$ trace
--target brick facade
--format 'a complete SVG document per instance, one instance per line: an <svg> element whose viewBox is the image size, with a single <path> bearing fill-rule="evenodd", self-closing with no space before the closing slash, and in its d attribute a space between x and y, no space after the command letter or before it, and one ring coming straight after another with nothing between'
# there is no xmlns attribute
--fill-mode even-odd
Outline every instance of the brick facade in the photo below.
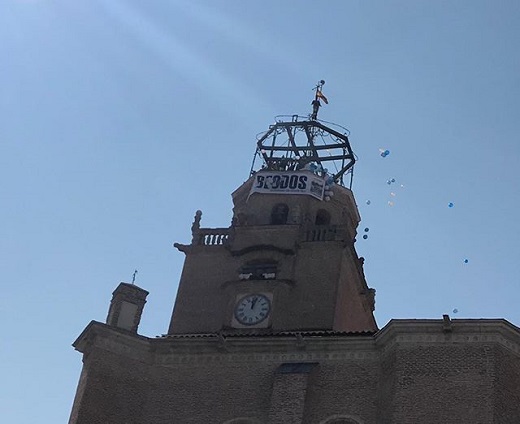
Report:
<svg viewBox="0 0 520 424"><path fill-rule="evenodd" d="M237 418L248 419L250 423L287 423L320 424L332 417L348 417L341 421L368 424L446 423L469 424L518 424L520 420L520 330L504 320L453 320L451 333L444 330L442 320L394 320L376 334L316 333L254 336L182 335L150 339L99 323L92 322L74 344L84 355L84 371L70 424L116 424L225 423Z"/></svg>

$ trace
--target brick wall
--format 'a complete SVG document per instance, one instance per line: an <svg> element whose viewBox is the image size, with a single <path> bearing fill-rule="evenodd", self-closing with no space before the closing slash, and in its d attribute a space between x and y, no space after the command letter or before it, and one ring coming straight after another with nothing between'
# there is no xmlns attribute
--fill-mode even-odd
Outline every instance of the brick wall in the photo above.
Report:
<svg viewBox="0 0 520 424"><path fill-rule="evenodd" d="M359 417L364 424L377 423L377 391L379 370L377 356L360 354L358 358L334 358L324 359L320 361L319 371L313 377L308 389L304 423L309 424L318 423L333 415L347 415Z"/></svg>
<svg viewBox="0 0 520 424"><path fill-rule="evenodd" d="M494 358L487 345L458 345L446 343L442 345L408 346L397 346L392 354L394 362L392 374L385 377L390 378L393 393L388 390L386 394L391 396L391 400L386 400L392 407L389 421L387 416L384 422L404 424L465 423L477 424L492 423L493 413Z"/></svg>
<svg viewBox="0 0 520 424"><path fill-rule="evenodd" d="M83 372L84 389L76 401L74 409L76 417L71 417L70 424L107 424L111 423L138 424L146 423L147 419L144 413L144 409L150 394L149 366L140 361L99 349L94 348L85 360Z"/></svg>
<svg viewBox="0 0 520 424"><path fill-rule="evenodd" d="M493 423L500 424L516 424L520 423L520 361L518 355L501 346L495 346L494 351L496 358L496 381L495 386L496 388L494 410L494 419Z"/></svg>

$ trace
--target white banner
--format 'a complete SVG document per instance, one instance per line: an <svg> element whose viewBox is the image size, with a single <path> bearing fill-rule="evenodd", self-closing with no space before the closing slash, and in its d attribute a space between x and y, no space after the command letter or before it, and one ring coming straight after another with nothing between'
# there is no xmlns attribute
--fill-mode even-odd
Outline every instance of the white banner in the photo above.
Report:
<svg viewBox="0 0 520 424"><path fill-rule="evenodd" d="M303 194L312 196L322 201L324 193L325 183L323 178L316 175L309 171L259 171L254 175L254 179L250 194L254 193L277 194Z"/></svg>

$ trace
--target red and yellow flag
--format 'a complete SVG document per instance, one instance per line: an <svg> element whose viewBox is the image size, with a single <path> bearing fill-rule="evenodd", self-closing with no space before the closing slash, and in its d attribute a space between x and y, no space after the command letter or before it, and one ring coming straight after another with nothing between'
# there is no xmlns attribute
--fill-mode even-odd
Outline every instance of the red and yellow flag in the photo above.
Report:
<svg viewBox="0 0 520 424"><path fill-rule="evenodd" d="M316 98L318 99L322 99L326 105L327 103L328 105L328 100L324 94L320 91L322 90L317 89L316 92Z"/></svg>

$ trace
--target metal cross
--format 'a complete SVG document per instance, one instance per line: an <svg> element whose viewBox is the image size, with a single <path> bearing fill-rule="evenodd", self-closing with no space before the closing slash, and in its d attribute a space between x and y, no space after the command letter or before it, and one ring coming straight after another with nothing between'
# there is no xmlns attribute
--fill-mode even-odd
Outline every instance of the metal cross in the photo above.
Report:
<svg viewBox="0 0 520 424"><path fill-rule="evenodd" d="M132 284L136 284L135 283L136 276L138 272L136 269L133 274L132 280Z"/></svg>

